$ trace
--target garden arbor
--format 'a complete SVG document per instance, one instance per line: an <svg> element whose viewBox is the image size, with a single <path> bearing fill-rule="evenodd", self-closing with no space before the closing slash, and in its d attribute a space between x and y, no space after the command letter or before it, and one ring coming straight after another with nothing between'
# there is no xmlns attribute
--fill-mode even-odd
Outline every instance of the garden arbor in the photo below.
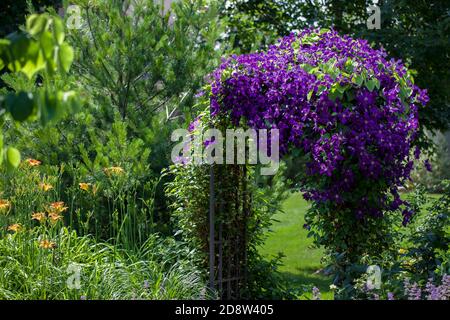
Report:
<svg viewBox="0 0 450 320"><path fill-rule="evenodd" d="M428 102L427 93L416 86L410 72L399 60L387 59L385 51L372 49L368 43L324 29L309 29L284 38L264 52L230 57L214 72L202 98L207 111L200 116L191 127L192 134L197 135L212 127L222 130L232 127L279 130L280 155L287 155L295 148L303 154L306 164L300 185L305 198L313 203L306 217L306 225L317 244L323 245L333 261L337 275L335 282L343 287L352 281L346 277L346 267L358 262L362 255L378 255L387 244L383 215L398 210L403 215L403 224L407 224L413 214L407 202L400 199L397 189L408 179L413 166L413 159L419 157L420 151L417 147L412 151L418 132L418 110ZM256 277L260 259L256 247L261 242L263 230L269 223L267 206L261 202L254 178L256 169L248 165L222 165L200 166L184 163L173 168L175 179L171 189L178 200L176 206L181 230L194 247L204 252L203 266L209 265L211 286L219 290L223 298L244 298L261 279ZM174 186L183 187L185 191L175 191Z"/></svg>

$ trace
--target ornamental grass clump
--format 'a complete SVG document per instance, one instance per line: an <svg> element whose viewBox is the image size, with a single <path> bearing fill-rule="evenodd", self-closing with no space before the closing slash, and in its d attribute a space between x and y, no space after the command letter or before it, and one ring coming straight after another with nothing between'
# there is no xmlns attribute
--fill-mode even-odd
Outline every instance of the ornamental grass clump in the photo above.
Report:
<svg viewBox="0 0 450 320"><path fill-rule="evenodd" d="M211 116L217 119L228 119L233 126L246 126L257 129L277 128L280 132L280 154L287 154L297 148L305 157L306 167L298 169L304 172L300 185L306 199L314 202L306 218L308 228L319 244L325 245L336 261L352 264L365 254L376 254L381 252L388 239L382 217L393 210L402 212L403 225L407 224L413 216L413 211L407 202L401 199L397 189L409 179L414 159L420 157L420 149L415 147L419 132L418 111L425 106L429 99L426 91L415 86L412 74L400 60L389 59L385 51L373 49L367 41L339 35L336 31L323 29L309 29L285 37L266 51L231 57L224 60L222 64L212 75L209 95Z"/></svg>

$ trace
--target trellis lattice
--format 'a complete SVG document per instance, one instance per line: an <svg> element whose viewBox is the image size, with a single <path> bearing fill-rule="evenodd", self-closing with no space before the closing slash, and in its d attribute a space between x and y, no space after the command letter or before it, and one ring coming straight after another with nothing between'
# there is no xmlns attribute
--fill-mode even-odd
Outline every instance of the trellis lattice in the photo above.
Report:
<svg viewBox="0 0 450 320"><path fill-rule="evenodd" d="M251 210L249 194L247 188L247 170L246 165L233 165L229 166L210 166L210 197L209 220L209 271L210 275L209 284L210 288L217 291L222 299L238 299L242 297L242 291L246 286L248 279L248 260L247 223Z"/></svg>

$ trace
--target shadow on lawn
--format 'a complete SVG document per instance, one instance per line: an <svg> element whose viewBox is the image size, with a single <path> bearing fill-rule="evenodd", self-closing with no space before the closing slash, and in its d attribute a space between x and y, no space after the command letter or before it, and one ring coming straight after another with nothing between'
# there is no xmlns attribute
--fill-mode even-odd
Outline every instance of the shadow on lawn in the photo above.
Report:
<svg viewBox="0 0 450 320"><path fill-rule="evenodd" d="M315 286L319 289L322 294L328 295L332 295L329 287L332 283L332 279L330 276L326 276L320 273L317 273L318 268L309 267L304 268L298 268L296 273L288 272L280 272L289 282L293 287L301 288L303 286Z"/></svg>

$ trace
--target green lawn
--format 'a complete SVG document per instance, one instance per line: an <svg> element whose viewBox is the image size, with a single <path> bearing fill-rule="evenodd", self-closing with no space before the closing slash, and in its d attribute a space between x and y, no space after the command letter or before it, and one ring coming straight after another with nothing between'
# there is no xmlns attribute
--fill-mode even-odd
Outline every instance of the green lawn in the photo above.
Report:
<svg viewBox="0 0 450 320"><path fill-rule="evenodd" d="M304 215L309 206L299 193L294 193L287 199L283 205L283 212L273 216L277 221L273 223L272 229L265 244L261 249L261 253L269 257L273 256L280 252L284 253L286 257L283 259L284 265L279 269L291 283L300 285L305 284L309 284L317 286L320 290L322 294L322 299L332 299L333 295L329 288L332 279L316 272L324 267L320 262L322 255L321 249L316 249L312 247L312 239L307 238L307 231L303 229L304 219ZM429 197L434 200L440 197L438 194L429 194ZM408 193L404 193L401 198L406 198ZM424 208L428 208L430 204L429 202Z"/></svg>
<svg viewBox="0 0 450 320"><path fill-rule="evenodd" d="M329 287L331 283L331 279L315 272L323 268L320 262L322 255L322 251L311 247L312 239L307 238L307 231L302 227L304 223L304 215L308 207L307 203L299 193L294 193L287 199L283 205L283 209L284 213L280 213L273 217L278 221L273 223L272 230L264 246L261 250L263 254L270 257L280 252L284 253L286 257L283 259L284 265L279 269L291 283L300 285L303 284L311 284L317 286L320 290L322 294L322 299L333 299Z"/></svg>

